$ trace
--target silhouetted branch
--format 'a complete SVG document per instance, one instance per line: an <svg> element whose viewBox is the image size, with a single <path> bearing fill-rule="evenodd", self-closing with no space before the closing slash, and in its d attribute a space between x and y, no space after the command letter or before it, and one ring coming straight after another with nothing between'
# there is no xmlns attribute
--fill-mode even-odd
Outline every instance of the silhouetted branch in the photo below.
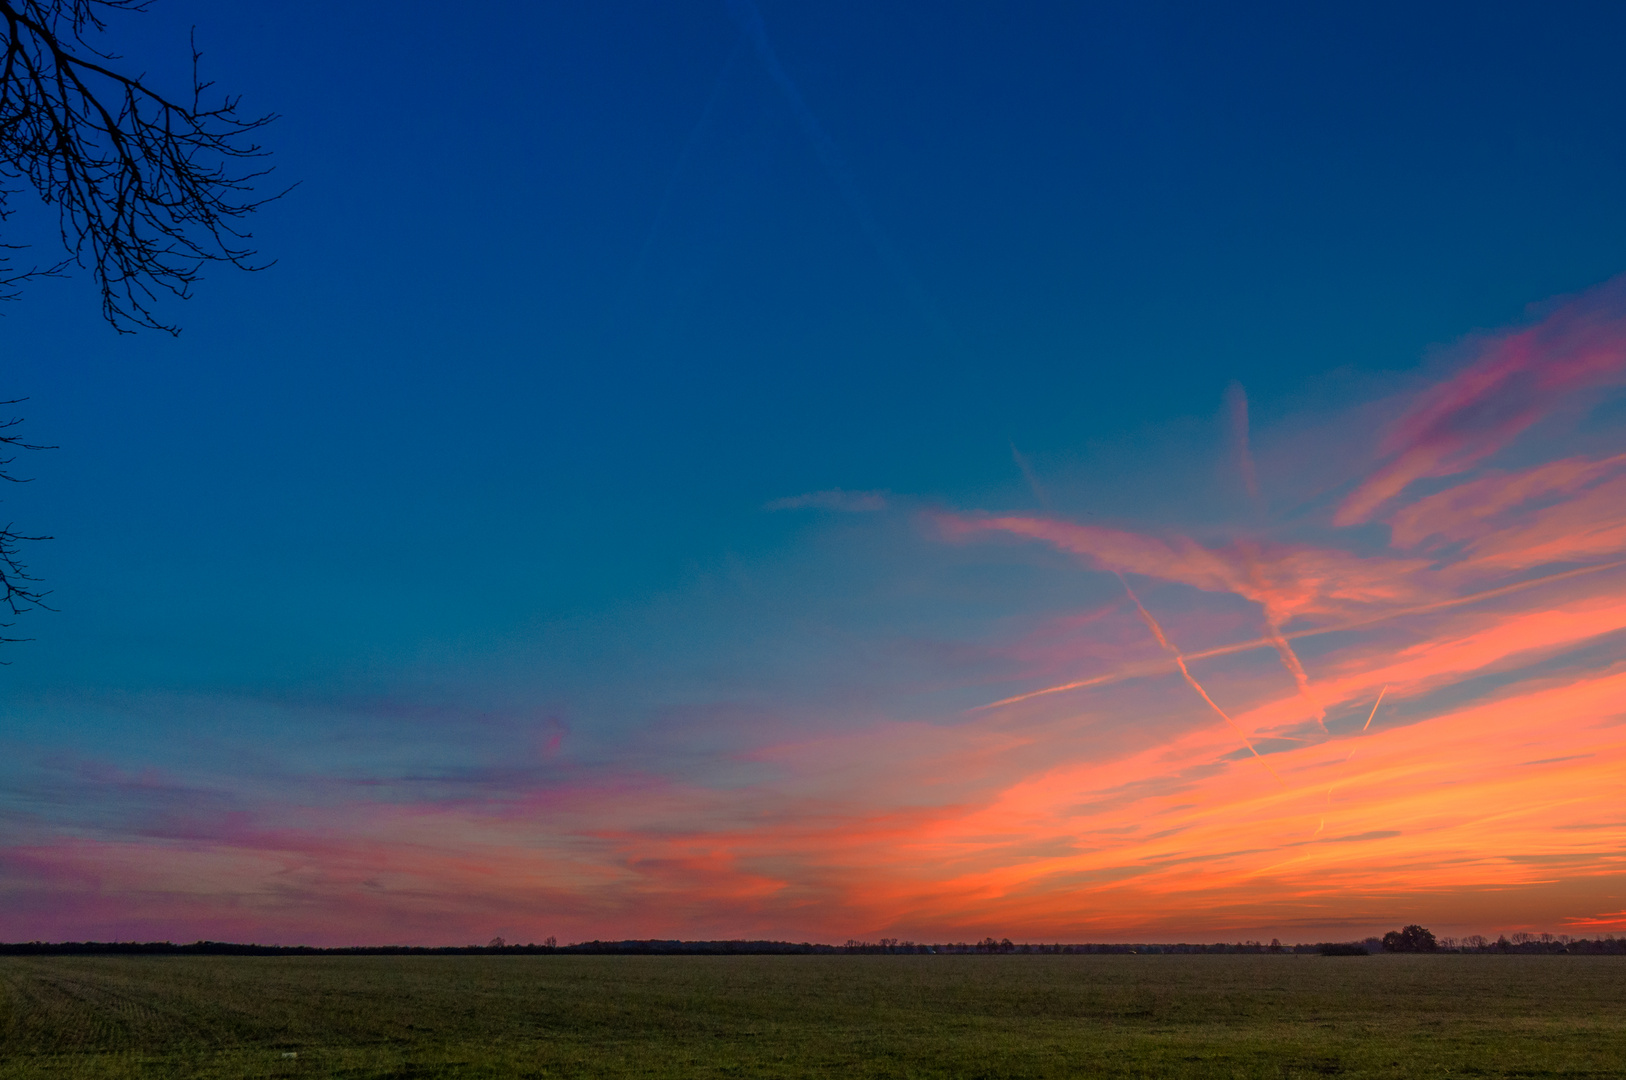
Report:
<svg viewBox="0 0 1626 1080"><path fill-rule="evenodd" d="M58 206L61 240L71 259L55 265L0 273L0 289L12 288L26 278L60 272L71 263L90 266L100 288L103 316L122 333L142 326L177 332L157 318L150 305L164 291L185 299L205 264L222 261L243 269L256 269L250 234L237 228L237 221L271 199L252 199L252 182L271 171L242 164L266 156L251 136L275 117L239 118L237 98L226 96L206 107L202 99L212 85L198 76L199 53L194 43L191 103L166 98L138 76L115 70L118 57L94 48L86 35L104 30L103 13L144 11L148 0L0 0L4 52L0 60L0 183L0 221L10 214L6 199L30 186L46 203Z"/></svg>
<svg viewBox="0 0 1626 1080"><path fill-rule="evenodd" d="M177 327L159 320L152 305L164 292L185 299L207 263L224 262L242 269L256 269L250 235L237 222L272 198L252 198L253 183L271 170L251 165L266 154L252 136L275 117L239 118L237 97L223 96L207 106L203 98L212 86L199 75L201 56L193 39L191 102L170 98L147 83L145 75L119 71L120 57L96 47L89 39L105 30L107 13L145 11L149 0L0 0L0 223L12 214L11 198L30 190L57 209L60 240L68 257L56 263L14 269L5 253L20 245L0 242L0 300L14 298L22 281L61 274L72 265L89 266L99 287L103 317L121 333L144 327L177 333ZM0 530L0 614L47 606L37 580L20 559L19 543L50 538L20 534L9 524ZM0 421L0 447L36 449L11 432L21 420ZM0 459L0 479L18 482L6 469L12 458Z"/></svg>
<svg viewBox="0 0 1626 1080"><path fill-rule="evenodd" d="M49 539L50 537L20 535L9 522L0 532L0 602L13 616L34 607L50 608L43 601L48 593L37 588L38 579L32 576L19 558L18 542ZM26 443L13 430L23 421L14 417L0 422L0 447L35 450L50 448ZM0 480L22 484L28 480L13 475L9 468L15 456L0 458ZM0 635L0 643L24 640ZM3 406L19 404L22 399L0 402ZM13 624L0 622L0 631L7 629Z"/></svg>

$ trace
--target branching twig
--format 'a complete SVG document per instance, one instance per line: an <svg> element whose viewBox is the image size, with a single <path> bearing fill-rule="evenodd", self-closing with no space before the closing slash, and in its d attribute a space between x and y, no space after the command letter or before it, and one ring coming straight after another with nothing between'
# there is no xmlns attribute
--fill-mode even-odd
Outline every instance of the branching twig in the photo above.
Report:
<svg viewBox="0 0 1626 1080"><path fill-rule="evenodd" d="M258 269L250 235L237 222L272 198L253 198L253 183L271 170L248 164L266 156L252 135L275 117L239 118L237 98L227 96L208 106L203 99L211 85L198 75L199 54L194 43L192 102L175 101L113 66L119 58L92 46L86 36L103 30L106 11L144 11L148 0L0 0L0 221L8 215L7 198L29 188L58 209L61 239L71 258L66 263L16 272L0 265L0 291L12 289L23 279L62 271L70 262L90 267L100 288L103 316L122 333L141 327L177 331L157 317L151 305L164 291L185 299L207 263L226 262L243 269Z"/></svg>
<svg viewBox="0 0 1626 1080"><path fill-rule="evenodd" d="M71 265L89 266L99 287L103 317L120 333L143 327L178 332L154 313L153 303L165 292L185 299L207 263L224 262L243 269L257 269L249 235L237 222L270 199L252 197L253 183L270 171L251 164L266 156L252 136L275 117L239 118L237 98L226 96L207 106L203 96L212 86L199 75L200 54L193 41L191 103L171 99L147 84L146 76L121 73L117 56L90 43L104 28L105 13L145 11L149 0L0 0L0 223L11 215L10 199L32 189L46 204L55 206L66 260L14 269L5 253L19 246L0 242L0 299L11 299L25 279L61 274ZM9 524L0 530L0 615L44 607L47 594L20 558L19 543L50 538L20 534ZM35 449L13 432L21 420L0 421L0 449ZM13 458L0 458L0 480L22 482L7 470ZM0 622L0 642L20 640L2 636L11 624Z"/></svg>
<svg viewBox="0 0 1626 1080"><path fill-rule="evenodd" d="M50 608L43 600L49 593L38 588L38 579L31 575L19 558L18 542L44 540L51 537L20 535L9 522L0 532L0 604L14 616L33 607ZM0 422L0 447L34 450L50 448L25 442L14 430L22 421L14 417ZM14 455L0 458L0 480L15 483L29 482L12 474L8 467L14 459ZM7 637L0 633L0 643L27 640ZM0 402L0 406L19 404L22 399ZM0 622L0 632L10 628L11 622Z"/></svg>

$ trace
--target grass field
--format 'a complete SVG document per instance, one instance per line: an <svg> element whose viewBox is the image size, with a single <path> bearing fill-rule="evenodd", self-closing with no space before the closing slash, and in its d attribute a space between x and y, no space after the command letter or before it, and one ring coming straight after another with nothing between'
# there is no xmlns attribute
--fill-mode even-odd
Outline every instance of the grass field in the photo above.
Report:
<svg viewBox="0 0 1626 1080"><path fill-rule="evenodd" d="M884 1077L1626 1077L1626 957L1217 955L1211 956L345 957L287 958L140 957L0 958L0 1080L28 1077Z"/></svg>

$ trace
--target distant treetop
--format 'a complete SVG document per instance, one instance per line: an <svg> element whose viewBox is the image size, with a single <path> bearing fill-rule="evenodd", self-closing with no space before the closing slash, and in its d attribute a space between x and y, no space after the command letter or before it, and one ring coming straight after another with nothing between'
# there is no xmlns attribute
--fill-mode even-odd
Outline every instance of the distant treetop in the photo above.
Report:
<svg viewBox="0 0 1626 1080"><path fill-rule="evenodd" d="M1384 935L1382 942L1383 950L1390 952L1433 952L1438 950L1438 944L1432 932L1419 925L1411 924L1398 931L1392 931Z"/></svg>

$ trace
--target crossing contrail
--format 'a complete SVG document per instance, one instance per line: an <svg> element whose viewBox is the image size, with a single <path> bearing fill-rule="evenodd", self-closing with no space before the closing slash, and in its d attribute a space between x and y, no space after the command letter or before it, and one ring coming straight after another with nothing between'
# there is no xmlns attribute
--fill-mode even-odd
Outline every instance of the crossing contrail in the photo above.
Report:
<svg viewBox="0 0 1626 1080"><path fill-rule="evenodd" d="M1308 677L1294 650L1267 613L1268 640L1275 648L1284 666L1294 681L1300 695L1313 711L1313 715L1324 732L1327 730L1325 723L1325 710L1311 691Z"/></svg>
<svg viewBox="0 0 1626 1080"><path fill-rule="evenodd" d="M1243 730L1211 697L1190 672L1180 651L1171 643L1158 623L1140 601L1121 572L1118 577L1142 618L1162 648L1172 656L1181 674L1190 687L1235 731L1253 755L1282 786L1287 785L1259 752Z"/></svg>
<svg viewBox="0 0 1626 1080"><path fill-rule="evenodd" d="M1284 641L1363 628L1408 615L1427 613L1496 598L1546 584L1626 566L1626 559L1564 571L1458 597L1389 611L1358 619L1279 634ZM1007 706L1038 697L1117 682L1158 673L1166 669L1162 663L1154 662L1126 666L1101 675L1019 694L976 707L969 711L979 711ZM1276 642L1268 636L1217 647L1190 654L1189 659L1205 659L1245 652L1267 647L1276 648Z"/></svg>
<svg viewBox="0 0 1626 1080"><path fill-rule="evenodd" d="M1283 666L1293 680L1301 698L1307 705L1323 732L1327 731L1325 723L1325 710L1310 688L1310 681L1296 653L1281 631L1278 615L1270 601L1271 587L1261 571L1251 546L1241 546L1241 553L1250 579L1258 594L1254 599L1261 607L1267 631L1265 638L1275 649Z"/></svg>

